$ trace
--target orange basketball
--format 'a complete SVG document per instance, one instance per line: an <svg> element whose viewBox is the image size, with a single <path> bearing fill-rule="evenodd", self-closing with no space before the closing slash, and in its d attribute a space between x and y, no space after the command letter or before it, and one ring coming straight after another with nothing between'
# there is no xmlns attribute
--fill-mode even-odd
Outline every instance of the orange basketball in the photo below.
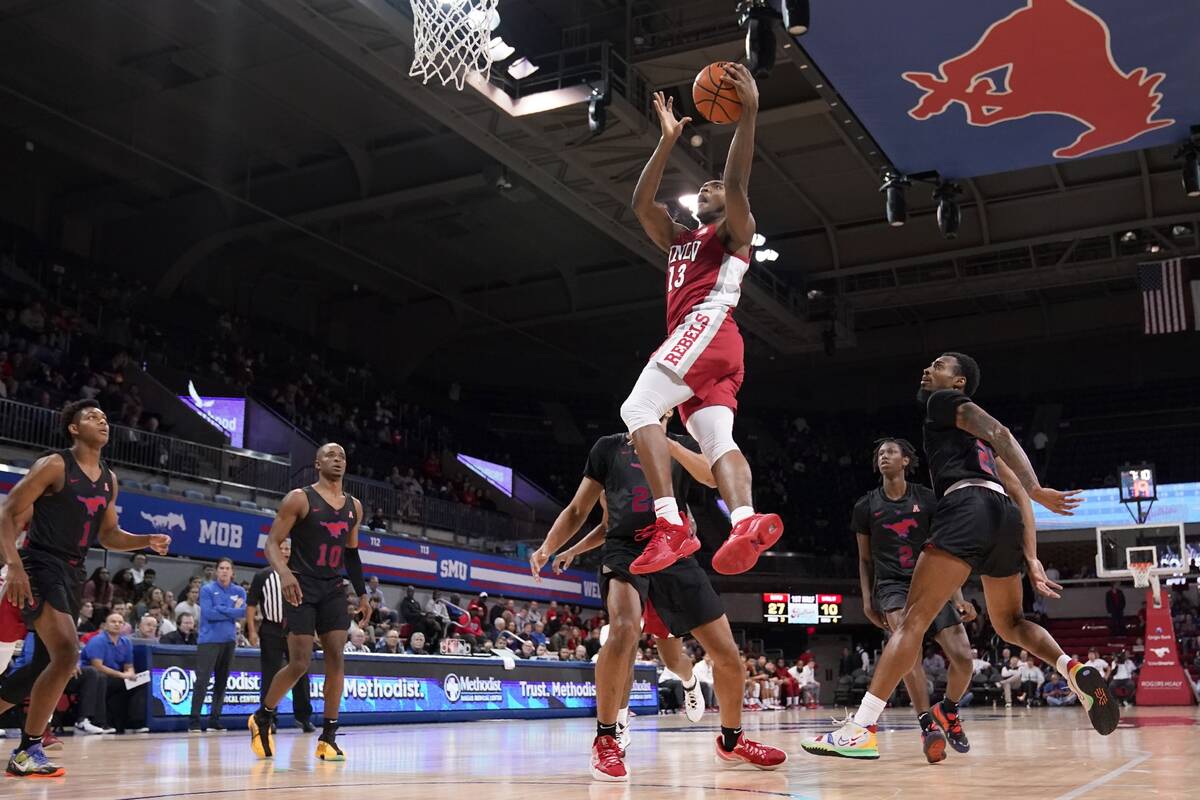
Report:
<svg viewBox="0 0 1200 800"><path fill-rule="evenodd" d="M736 122L741 116L741 102L732 84L725 79L726 71L722 62L716 62L705 67L697 75L693 84L693 99L697 109L706 119L717 124L727 124Z"/></svg>

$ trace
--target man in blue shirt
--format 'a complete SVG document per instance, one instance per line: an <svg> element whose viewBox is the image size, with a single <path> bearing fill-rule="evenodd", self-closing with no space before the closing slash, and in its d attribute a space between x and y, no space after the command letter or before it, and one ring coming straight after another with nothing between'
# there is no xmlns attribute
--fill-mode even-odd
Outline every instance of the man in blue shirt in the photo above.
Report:
<svg viewBox="0 0 1200 800"><path fill-rule="evenodd" d="M145 684L134 689L127 689L125 681L134 679L133 648L130 637L120 634L125 621L120 614L112 613L106 619L104 630L92 638L83 649L81 658L80 709L81 718L76 727L83 733L104 733L144 727L146 702ZM117 724L110 728L110 720Z"/></svg>
<svg viewBox="0 0 1200 800"><path fill-rule="evenodd" d="M246 611L246 591L233 582L234 568L231 558L221 558L217 565L216 579L202 586L199 599L200 623L190 714L189 733L201 733L200 715L209 680L215 676L213 688L213 701L210 709L208 729L219 731L225 730L220 720L228 677L236 644L238 620L244 619Z"/></svg>

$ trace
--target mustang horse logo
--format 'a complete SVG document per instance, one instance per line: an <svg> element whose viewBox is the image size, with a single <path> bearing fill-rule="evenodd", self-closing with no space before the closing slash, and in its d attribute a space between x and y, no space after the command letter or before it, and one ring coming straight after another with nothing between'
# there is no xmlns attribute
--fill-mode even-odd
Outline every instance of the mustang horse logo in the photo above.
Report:
<svg viewBox="0 0 1200 800"><path fill-rule="evenodd" d="M970 50L941 63L938 74L910 71L901 76L925 92L908 114L921 122L945 113L953 102L963 104L969 125L986 126L1042 114L1066 115L1087 128L1073 142L1052 151L1056 158L1078 158L1128 142L1151 131L1175 124L1175 119L1154 119L1161 106L1162 95L1156 89L1166 76L1161 71L1153 74L1143 65L1126 72L1117 65L1112 52L1110 30L1103 19L1074 0L1027 0L1027 5L990 26ZM1003 89L998 89L995 78L1003 74Z"/></svg>

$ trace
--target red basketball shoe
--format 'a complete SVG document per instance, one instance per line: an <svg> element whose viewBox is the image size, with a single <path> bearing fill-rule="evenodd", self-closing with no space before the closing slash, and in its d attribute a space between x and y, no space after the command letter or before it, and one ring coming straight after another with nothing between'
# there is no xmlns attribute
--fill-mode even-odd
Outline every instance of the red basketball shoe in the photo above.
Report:
<svg viewBox="0 0 1200 800"><path fill-rule="evenodd" d="M628 780L628 773L623 762L623 755L620 745L613 736L599 736L594 740L591 759L591 772L594 780L610 782L622 782Z"/></svg>
<svg viewBox="0 0 1200 800"><path fill-rule="evenodd" d="M699 541L692 533L688 524L673 525L663 518L657 518L655 524L642 529L635 537L635 541L650 539L643 551L630 565L630 572L634 574L649 574L668 568L681 558L695 552L699 547Z"/></svg>
<svg viewBox="0 0 1200 800"><path fill-rule="evenodd" d="M729 537L713 556L712 563L713 570L721 574L732 575L746 572L754 567L760 555L774 545L782 536L784 528L780 517L776 514L754 514L738 523L732 530Z"/></svg>
<svg viewBox="0 0 1200 800"><path fill-rule="evenodd" d="M787 754L780 749L747 739L744 734L740 734L734 751L726 751L723 746L722 737L718 735L715 741L715 751L717 763L728 768L735 768L743 764L748 764L760 770L773 770L783 765L787 760Z"/></svg>

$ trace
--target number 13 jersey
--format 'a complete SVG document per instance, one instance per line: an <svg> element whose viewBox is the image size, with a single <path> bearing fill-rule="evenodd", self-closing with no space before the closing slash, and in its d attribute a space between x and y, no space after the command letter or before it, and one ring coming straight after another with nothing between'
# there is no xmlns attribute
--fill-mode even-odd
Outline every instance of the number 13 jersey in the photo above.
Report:
<svg viewBox="0 0 1200 800"><path fill-rule="evenodd" d="M749 267L749 261L727 250L719 236L715 225L704 225L693 231L686 231L678 236L669 249L667 277L667 332L677 329L691 311L706 309L731 309L737 306L740 299L742 280Z"/></svg>

